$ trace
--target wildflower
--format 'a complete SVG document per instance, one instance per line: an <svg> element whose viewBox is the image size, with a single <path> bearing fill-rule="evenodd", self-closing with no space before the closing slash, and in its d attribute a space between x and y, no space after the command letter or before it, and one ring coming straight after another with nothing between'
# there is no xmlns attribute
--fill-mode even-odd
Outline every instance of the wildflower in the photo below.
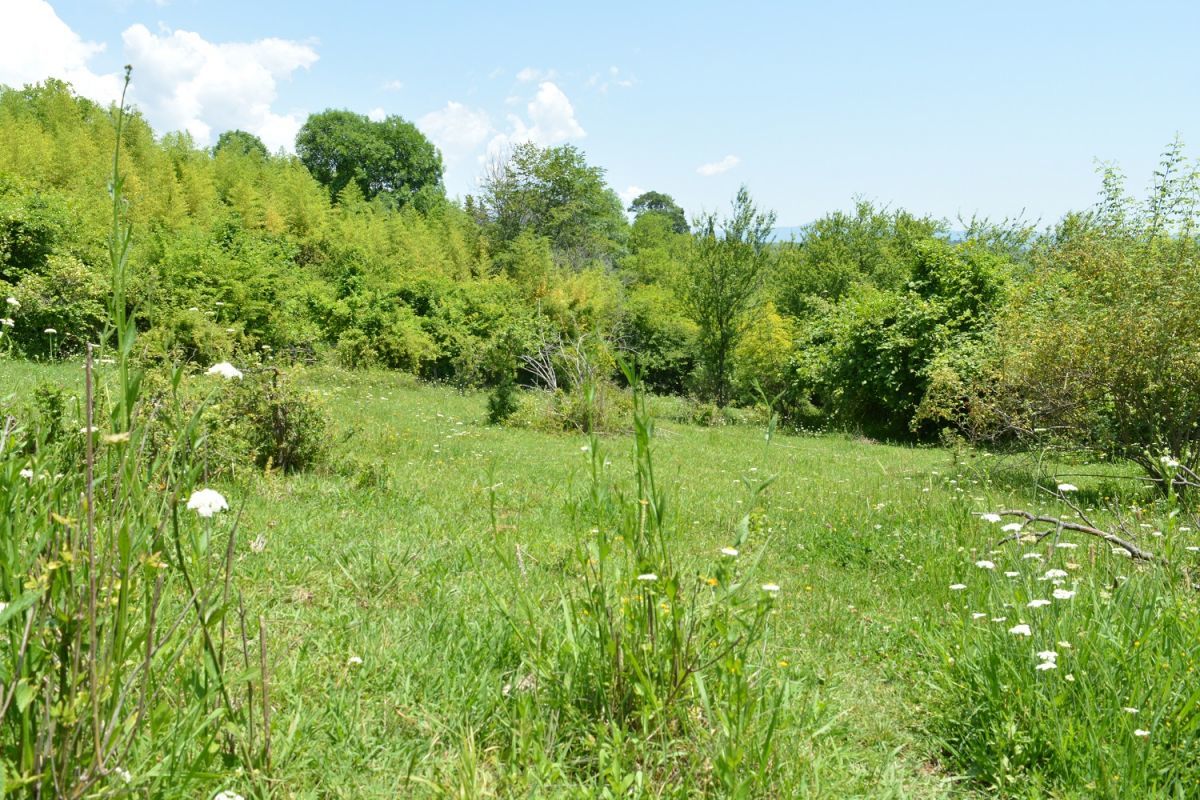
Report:
<svg viewBox="0 0 1200 800"><path fill-rule="evenodd" d="M19 309L21 304L15 297L10 296L6 298L7 304L15 309Z"/></svg>
<svg viewBox="0 0 1200 800"><path fill-rule="evenodd" d="M1062 493L1074 492L1078 491L1078 487L1072 484L1068 483L1061 483L1057 485L1057 490Z"/></svg>
<svg viewBox="0 0 1200 800"><path fill-rule="evenodd" d="M125 783L128 784L132 782L132 774L126 769L119 767L113 770L113 773Z"/></svg>
<svg viewBox="0 0 1200 800"><path fill-rule="evenodd" d="M206 374L211 375L219 375L227 379L243 379L243 373L228 362L219 362L208 369Z"/></svg>
<svg viewBox="0 0 1200 800"><path fill-rule="evenodd" d="M250 544L250 549L255 553L260 553L264 551L267 544L267 541L264 535L260 533Z"/></svg>
<svg viewBox="0 0 1200 800"><path fill-rule="evenodd" d="M1139 709L1132 707L1124 707L1122 710L1130 714L1135 714L1139 713Z"/></svg>
<svg viewBox="0 0 1200 800"><path fill-rule="evenodd" d="M1034 668L1039 671L1043 671L1057 669L1057 665L1055 661L1051 660L1046 660L1048 661L1043 661Z"/></svg>
<svg viewBox="0 0 1200 800"><path fill-rule="evenodd" d="M637 576L637 580L645 582L651 582L656 581L658 576L653 573L645 573Z"/></svg>
<svg viewBox="0 0 1200 800"><path fill-rule="evenodd" d="M361 666L363 663L363 659L357 655L353 655L348 658L347 662L347 666Z"/></svg>
<svg viewBox="0 0 1200 800"><path fill-rule="evenodd" d="M57 334L57 330L51 327L49 327L44 330L44 334L53 335Z"/></svg>
<svg viewBox="0 0 1200 800"><path fill-rule="evenodd" d="M1074 679L1075 681L1074 675L1070 673L1064 676L1065 681L1074 682Z"/></svg>
<svg viewBox="0 0 1200 800"><path fill-rule="evenodd" d="M1059 588L1061 589L1055 589L1052 594L1053 598L1059 600L1070 600L1075 596L1076 592L1073 590L1068 590Z"/></svg>
<svg viewBox="0 0 1200 800"><path fill-rule="evenodd" d="M79 432L86 435L96 433L99 429L95 426L86 426L81 428L80 428Z"/></svg>
<svg viewBox="0 0 1200 800"><path fill-rule="evenodd" d="M7 327L14 327L16 322L11 318L0 318L0 324L1 324Z"/></svg>
<svg viewBox="0 0 1200 800"><path fill-rule="evenodd" d="M1027 603L1027 608L1038 608L1052 604L1050 600L1042 599L1035 599Z"/></svg>
<svg viewBox="0 0 1200 800"><path fill-rule="evenodd" d="M1052 650L1043 650L1036 654L1038 658L1044 661L1055 661L1057 657L1057 652Z"/></svg>
<svg viewBox="0 0 1200 800"><path fill-rule="evenodd" d="M1068 542L1060 542L1055 545L1058 549L1074 549L1078 547L1078 543Z"/></svg>
<svg viewBox="0 0 1200 800"><path fill-rule="evenodd" d="M1003 525L1001 530L1007 532L1015 532L1020 531L1023 527L1023 523L1014 522Z"/></svg>
<svg viewBox="0 0 1200 800"><path fill-rule="evenodd" d="M975 562L975 566L982 569L992 570L995 569L995 565L992 561L986 560L980 560Z"/></svg>
<svg viewBox="0 0 1200 800"><path fill-rule="evenodd" d="M990 620L994 623L1001 623L1006 621L1006 617L1000 616L1002 617L994 617Z"/></svg>
<svg viewBox="0 0 1200 800"><path fill-rule="evenodd" d="M993 523L997 523L1001 521L1001 518L999 514L989 512L981 515L981 520L986 522Z"/></svg>
<svg viewBox="0 0 1200 800"><path fill-rule="evenodd" d="M1019 624L1009 629L1009 633L1014 635L1031 636L1031 627L1027 624Z"/></svg>
<svg viewBox="0 0 1200 800"><path fill-rule="evenodd" d="M1135 729L1133 733L1135 737L1145 738L1149 737L1151 733L1147 730L1141 729Z"/></svg>
<svg viewBox="0 0 1200 800"><path fill-rule="evenodd" d="M1068 642L1064 641L1057 641L1057 646L1064 649L1071 649L1072 645Z"/></svg>
<svg viewBox="0 0 1200 800"><path fill-rule="evenodd" d="M1042 558L1041 553L1029 552L1022 555L1022 559L1041 560Z"/></svg>
<svg viewBox="0 0 1200 800"><path fill-rule="evenodd" d="M118 433L106 434L101 437L104 444L116 444L129 442L131 437L131 432L127 431Z"/></svg>
<svg viewBox="0 0 1200 800"><path fill-rule="evenodd" d="M762 590L770 594L774 594L779 592L780 588L777 584L771 583L767 583L762 585Z"/></svg>
<svg viewBox="0 0 1200 800"><path fill-rule="evenodd" d="M19 471L20 477L28 480L32 480L34 476L34 472L30 468L26 468Z"/></svg>
<svg viewBox="0 0 1200 800"><path fill-rule="evenodd" d="M1041 580L1049 580L1057 578L1063 578L1067 577L1067 572L1060 569L1053 568L1046 571L1041 578Z"/></svg>
<svg viewBox="0 0 1200 800"><path fill-rule="evenodd" d="M1010 578L1019 577L1020 573L1016 571L1006 571L1004 574L1005 576Z"/></svg>
<svg viewBox="0 0 1200 800"><path fill-rule="evenodd" d="M202 489L194 492L190 497L186 507L190 510L195 510L199 516L208 518L221 511L228 510L229 507L225 498L217 491L210 489Z"/></svg>
<svg viewBox="0 0 1200 800"><path fill-rule="evenodd" d="M723 547L720 552L724 555L730 557L736 557L739 555L739 551L735 548L731 547Z"/></svg>
<svg viewBox="0 0 1200 800"><path fill-rule="evenodd" d="M246 800L243 796L231 790L224 790L213 796L212 800Z"/></svg>
<svg viewBox="0 0 1200 800"><path fill-rule="evenodd" d="M963 590L967 588L965 584L959 583L953 584L948 587L953 591L959 591Z"/></svg>
<svg viewBox="0 0 1200 800"><path fill-rule="evenodd" d="M983 612L976 612L972 614L972 619L979 619L983 618L987 616L987 614Z"/></svg>

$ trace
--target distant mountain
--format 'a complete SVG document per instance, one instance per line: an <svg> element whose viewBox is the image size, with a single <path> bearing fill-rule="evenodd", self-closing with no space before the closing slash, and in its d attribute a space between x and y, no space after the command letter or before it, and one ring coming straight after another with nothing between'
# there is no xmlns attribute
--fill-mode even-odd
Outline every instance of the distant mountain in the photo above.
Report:
<svg viewBox="0 0 1200 800"><path fill-rule="evenodd" d="M772 241L785 242L789 241L794 237L797 241L801 239L803 234L804 226L783 226L774 228L771 235Z"/></svg>

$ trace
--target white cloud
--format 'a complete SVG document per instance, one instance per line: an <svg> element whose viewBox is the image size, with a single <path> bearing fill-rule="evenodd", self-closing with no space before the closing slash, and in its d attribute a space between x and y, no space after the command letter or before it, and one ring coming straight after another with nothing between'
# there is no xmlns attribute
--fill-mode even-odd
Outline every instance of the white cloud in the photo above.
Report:
<svg viewBox="0 0 1200 800"><path fill-rule="evenodd" d="M531 67L525 67L516 74L516 79L521 82L548 81L556 79L557 75L556 71L552 69L547 70Z"/></svg>
<svg viewBox="0 0 1200 800"><path fill-rule="evenodd" d="M528 122L513 113L507 118L511 128L510 132L494 137L488 148L489 153L497 153L514 144L525 142L532 142L542 146L551 146L586 137L586 132L576 118L574 108L566 94L553 82L545 81L540 84L537 94L527 105Z"/></svg>
<svg viewBox="0 0 1200 800"><path fill-rule="evenodd" d="M115 101L120 97L121 81L117 74L97 74L88 67L88 61L106 48L104 44L85 41L60 19L48 2L41 0L6 0L2 13L4 22L0 27L0 82L16 88L52 77L70 82L77 93L103 104Z"/></svg>
<svg viewBox="0 0 1200 800"><path fill-rule="evenodd" d="M215 133L234 128L245 129L261 137L270 150L291 149L304 115L296 113L281 114L271 109L277 95L277 81L290 77L297 69L308 69L319 57L308 44L274 38L245 43L211 43L195 32L176 30L154 35L142 24L134 24L122 34L127 57L135 66L132 98L158 131L188 130L201 145L211 143Z"/></svg>
<svg viewBox="0 0 1200 800"><path fill-rule="evenodd" d="M737 166L740 162L740 158L735 155L728 155L718 161L703 164L696 169L697 173L706 177L717 175L728 171Z"/></svg>
<svg viewBox="0 0 1200 800"><path fill-rule="evenodd" d="M386 91L401 91L404 87L404 83L399 80L388 80L381 87Z"/></svg>
<svg viewBox="0 0 1200 800"><path fill-rule="evenodd" d="M494 131L488 114L481 110L472 109L461 103L450 101L443 108L426 114L416 121L417 126L441 150L448 172L463 164L470 162L471 158Z"/></svg>
<svg viewBox="0 0 1200 800"><path fill-rule="evenodd" d="M623 191L617 193L626 208L632 203L632 201L645 192L644 188L634 185L630 185Z"/></svg>
<svg viewBox="0 0 1200 800"><path fill-rule="evenodd" d="M387 115L385 110L381 107L376 107L367 112L367 115L370 120L377 122L383 121Z"/></svg>
<svg viewBox="0 0 1200 800"><path fill-rule="evenodd" d="M630 88L636 84L636 77L622 75L621 70L616 66L611 66L606 73L595 73L589 78L587 85L598 90L601 94L607 94L610 88Z"/></svg>

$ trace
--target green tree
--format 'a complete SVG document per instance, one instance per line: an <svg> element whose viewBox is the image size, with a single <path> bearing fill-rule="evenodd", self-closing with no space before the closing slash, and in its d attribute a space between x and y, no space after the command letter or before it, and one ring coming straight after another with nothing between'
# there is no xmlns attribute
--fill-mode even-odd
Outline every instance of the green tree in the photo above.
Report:
<svg viewBox="0 0 1200 800"><path fill-rule="evenodd" d="M493 241L503 247L514 241L526 230L547 238L558 260L574 268L581 268L596 260L610 266L623 252L629 230L620 201L605 182L603 168L588 165L582 151L570 145L544 148L530 142L515 145L508 160L493 165L485 179L477 213L488 228Z"/></svg>
<svg viewBox="0 0 1200 800"><path fill-rule="evenodd" d="M682 298L698 329L699 357L705 393L720 406L729 401L732 381L732 356L746 329L772 259L769 238L775 223L775 213L761 211L754 203L747 189L743 185L733 201L731 215L720 221L715 213L704 214L695 220L695 249L682 274Z"/></svg>
<svg viewBox="0 0 1200 800"><path fill-rule="evenodd" d="M639 219L648 214L656 214L666 217L675 233L689 233L689 228L684 211L670 195L654 191L648 191L635 198L627 210Z"/></svg>
<svg viewBox="0 0 1200 800"><path fill-rule="evenodd" d="M235 129L221 133L213 150L214 155L224 151L234 152L243 155L256 155L263 158L269 157L269 152L266 146L258 136L242 130Z"/></svg>
<svg viewBox="0 0 1200 800"><path fill-rule="evenodd" d="M355 183L365 199L382 198L398 208L411 203L422 209L431 207L444 196L442 159L438 149L412 124L398 116L390 116L379 122L346 110L328 110L310 116L297 135L296 148L300 159L318 181L328 187L334 199L349 183Z"/></svg>

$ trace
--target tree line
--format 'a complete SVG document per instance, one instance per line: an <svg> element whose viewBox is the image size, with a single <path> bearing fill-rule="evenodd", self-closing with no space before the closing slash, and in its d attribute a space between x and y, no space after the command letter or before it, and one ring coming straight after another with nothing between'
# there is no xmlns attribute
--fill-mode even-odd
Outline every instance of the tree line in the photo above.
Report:
<svg viewBox="0 0 1200 800"><path fill-rule="evenodd" d="M1177 142L1168 147L1147 199L1129 196L1119 171L1105 171L1098 203L1046 226L973 220L954 233L945 221L864 202L814 221L794 241L773 241L774 215L741 188L725 212L688 215L669 194L652 190L625 208L598 168L575 146L516 145L486 171L479 194L452 202L444 196L442 155L414 125L396 115L378 122L346 110L312 114L297 136L296 155L271 154L252 133L226 131L212 148L200 148L185 132L156 136L136 113L122 132L130 211L137 231L128 296L144 358L205 364L246 355L299 350L327 356L350 368L380 366L460 385L485 387L514 382L570 394L583 381L619 382L618 356L635 357L646 382L655 392L686 395L719 405L769 402L795 426L844 428L891 439L923 440L951 434L1002 443L1056 435L1141 464L1154 475L1163 458L1196 467L1200 398L1200 332L1197 328L1197 170ZM43 84L0 92L0 293L14 301L0 331L0 352L34 358L70 357L99 335L104 317L107 153L113 148L111 113L51 79Z"/></svg>

